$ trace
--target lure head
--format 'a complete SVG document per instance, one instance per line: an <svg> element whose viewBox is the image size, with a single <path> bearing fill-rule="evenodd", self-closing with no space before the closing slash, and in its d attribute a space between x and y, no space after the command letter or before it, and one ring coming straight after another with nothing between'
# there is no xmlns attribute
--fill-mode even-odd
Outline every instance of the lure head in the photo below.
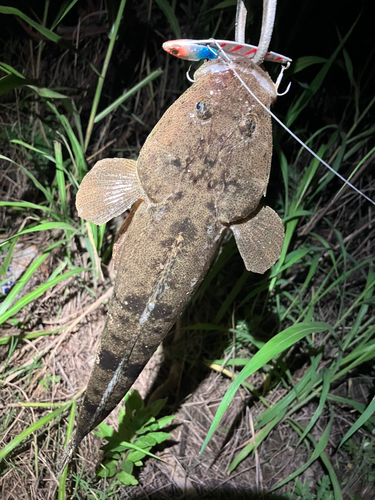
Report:
<svg viewBox="0 0 375 500"><path fill-rule="evenodd" d="M211 60L217 58L217 51L214 49L206 45L197 43L195 40L185 39L178 39L180 40L175 40L164 42L162 46L164 50L170 54L181 59L192 61L198 61L202 59L207 59Z"/></svg>

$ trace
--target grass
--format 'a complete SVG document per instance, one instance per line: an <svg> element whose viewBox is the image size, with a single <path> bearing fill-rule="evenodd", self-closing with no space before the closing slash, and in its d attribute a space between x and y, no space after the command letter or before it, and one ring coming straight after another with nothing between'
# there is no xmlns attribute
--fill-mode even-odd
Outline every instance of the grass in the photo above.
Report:
<svg viewBox="0 0 375 500"><path fill-rule="evenodd" d="M126 33L121 29L142 17L153 30L161 30L166 39L199 31L205 39L215 32L230 38L231 22L224 4L212 6L208 1L183 7L161 0L152 8L145 3L137 14L122 2L114 10L109 7L112 21L109 40L88 39L78 47L56 33L76 13L74 0L55 12L48 1L39 19L10 7L0 7L0 14L19 17L40 36L27 55L20 42L12 39L0 65L4 77L0 80L1 108L7 118L0 133L3 152L0 157L3 180L1 250L3 258L0 282L7 283L6 272L15 260L20 246L35 245L39 253L0 301L2 381L5 405L0 421L2 440L0 454L3 494L17 486L18 476L27 477L25 490L17 489L17 498L52 498L57 487L59 498L104 498L120 494L121 487L95 479L83 460L57 483L35 493L32 486L53 476L52 466L61 454L65 436L70 435L87 365L75 375L71 365L94 324L105 317L101 306L109 299L112 276L109 261L116 226L97 226L79 221L74 208L75 193L88 167L101 157L121 155L132 158L165 108L183 91L185 63L166 59L152 35L138 43L138 60L133 65L132 54L119 50ZM281 492L290 499L353 498L370 485L374 460L372 445L374 402L371 398L375 353L373 231L369 205L296 146L277 126L274 131L275 163L269 189L269 200L284 219L287 234L280 259L266 276L257 277L244 270L233 240L227 242L176 328L175 339L185 339L186 347L178 348L178 341L167 340L175 350L173 364L179 372L166 413L176 411L179 423L186 422L191 394L201 383L208 370L222 391L202 419L192 417L195 439L188 440L189 460L176 456L201 490L216 488L214 474L224 485L228 473L237 486ZM313 71L312 83L300 85L299 96L283 113L283 120L330 164L373 198L374 180L369 169L375 153L371 141L375 130L369 117L375 103L366 84L345 47L356 28L354 24L328 57L305 57L297 60L288 75L296 82L304 82L309 70ZM340 120L321 120L330 104L329 77L338 67L346 79L346 104L340 107ZM257 467L246 483L241 475L251 464ZM136 479L141 482L158 471L147 468ZM117 78L126 83L126 91L117 91ZM107 15L96 13L103 26ZM53 85L51 75L62 73ZM173 434L175 441L182 442L181 434ZM13 56L21 50L21 63Z"/></svg>

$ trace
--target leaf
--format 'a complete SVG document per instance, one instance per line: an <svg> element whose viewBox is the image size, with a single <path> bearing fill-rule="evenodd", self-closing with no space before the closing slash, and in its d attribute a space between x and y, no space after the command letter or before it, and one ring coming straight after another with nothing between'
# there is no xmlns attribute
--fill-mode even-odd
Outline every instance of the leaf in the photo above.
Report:
<svg viewBox="0 0 375 500"><path fill-rule="evenodd" d="M22 86L26 84L31 82L22 77L12 74L10 74L5 76L0 79L0 95L3 95L9 92L14 89Z"/></svg>
<svg viewBox="0 0 375 500"><path fill-rule="evenodd" d="M305 438L315 424L322 412L327 399L328 393L330 386L331 378L331 374L329 370L324 370L323 377L323 384L321 393L318 407L316 409L305 430L299 440L298 445Z"/></svg>
<svg viewBox="0 0 375 500"><path fill-rule="evenodd" d="M135 486L139 484L135 477L123 471L119 472L116 477L118 481L125 485L131 485Z"/></svg>
<svg viewBox="0 0 375 500"><path fill-rule="evenodd" d="M68 409L71 404L71 401L65 405L46 415L37 421L32 424L19 434L16 437L0 450L0 462L12 451L25 439L35 432L41 429L45 425L55 419L59 414Z"/></svg>
<svg viewBox="0 0 375 500"><path fill-rule="evenodd" d="M18 9L12 7L8 7L0 6L0 14L5 14L14 15L19 17L28 24L33 27L46 38L56 43L60 42L61 37L36 22Z"/></svg>
<svg viewBox="0 0 375 500"><path fill-rule="evenodd" d="M296 471L291 474L286 478L271 488L271 492L279 488L293 479L305 471L324 451L328 443L331 428L334 417L334 413L331 408L331 413L330 420L321 437L319 441L316 445L310 458Z"/></svg>
<svg viewBox="0 0 375 500"><path fill-rule="evenodd" d="M15 314L26 305L40 296L47 290L53 287L58 283L84 271L84 268L77 268L61 275L50 281L45 282L36 289L21 298L7 311L3 313L0 317L0 324L4 323L6 320Z"/></svg>
<svg viewBox="0 0 375 500"><path fill-rule="evenodd" d="M117 467L117 460L111 460L104 464L101 464L101 469L97 472L97 476L106 478L107 477L114 477L116 473Z"/></svg>
<svg viewBox="0 0 375 500"><path fill-rule="evenodd" d="M340 448L357 430L359 430L375 412L375 398L374 396L367 408L352 426L344 436L341 441L339 445Z"/></svg>
<svg viewBox="0 0 375 500"><path fill-rule="evenodd" d="M164 13L177 39L181 39L181 32L177 18L175 15L174 11L170 4L165 0L156 0L156 1L160 8Z"/></svg>
<svg viewBox="0 0 375 500"><path fill-rule="evenodd" d="M163 73L163 70L159 69L154 71L140 82L133 87L115 100L115 101L95 116L94 123L97 123L107 116L110 113L119 107L122 103L128 99L142 88L158 77Z"/></svg>
<svg viewBox="0 0 375 500"><path fill-rule="evenodd" d="M273 358L298 341L310 334L333 329L326 323L321 322L313 323L308 322L294 325L281 332L265 344L253 357L246 366L240 373L229 388L220 404L203 445L200 451L201 455L218 426L224 414L240 385L253 373L267 363Z"/></svg>

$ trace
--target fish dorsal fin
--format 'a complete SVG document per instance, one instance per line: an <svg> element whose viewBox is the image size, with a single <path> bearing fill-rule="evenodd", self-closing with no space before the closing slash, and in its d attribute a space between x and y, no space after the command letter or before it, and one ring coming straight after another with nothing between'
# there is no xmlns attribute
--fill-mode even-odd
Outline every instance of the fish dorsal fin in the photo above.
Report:
<svg viewBox="0 0 375 500"><path fill-rule="evenodd" d="M84 178L79 188L76 199L76 206L80 217L90 222L100 225L119 215L129 208L140 198L145 198L145 194L140 184L136 171L136 161L122 158L113 158L100 160Z"/></svg>
<svg viewBox="0 0 375 500"><path fill-rule="evenodd" d="M268 270L279 258L283 244L284 238L284 230L282 222L279 216L270 207L260 205L256 211L243 221L240 221L230 226L235 238L238 249L244 261L245 266L247 270L261 274Z"/></svg>

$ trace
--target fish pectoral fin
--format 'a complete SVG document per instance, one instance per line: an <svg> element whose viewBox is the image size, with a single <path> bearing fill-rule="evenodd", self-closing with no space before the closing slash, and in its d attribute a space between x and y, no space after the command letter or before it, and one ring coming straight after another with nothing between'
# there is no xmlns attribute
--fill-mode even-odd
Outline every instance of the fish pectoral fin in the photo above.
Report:
<svg viewBox="0 0 375 500"><path fill-rule="evenodd" d="M76 205L79 217L98 225L102 225L131 207L138 199L145 199L146 196L142 188L136 172L137 161L121 158L99 160L84 178L79 188L76 199Z"/></svg>
<svg viewBox="0 0 375 500"><path fill-rule="evenodd" d="M258 209L247 218L234 224L230 225L236 241L238 249L244 261L246 269L253 272L261 274L265 272L276 262L280 255L282 248L285 234L281 218L268 206L259 205Z"/></svg>

